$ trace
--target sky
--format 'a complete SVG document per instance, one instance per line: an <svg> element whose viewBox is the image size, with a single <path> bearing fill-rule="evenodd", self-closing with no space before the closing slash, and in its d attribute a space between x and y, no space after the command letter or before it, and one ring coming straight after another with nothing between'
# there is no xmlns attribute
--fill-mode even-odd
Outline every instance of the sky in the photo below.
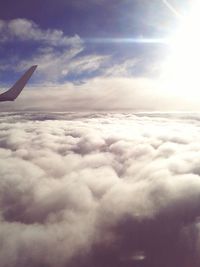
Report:
<svg viewBox="0 0 200 267"><path fill-rule="evenodd" d="M14 102L1 102L0 107L0 265L4 267L176 267L199 267L200 255L200 118L199 107L200 89L200 35L199 31L200 19L200 1L172 0L109 0L42 0L1 0L0 7L0 91L5 91L32 65L38 65L37 69L26 87Z"/></svg>
<svg viewBox="0 0 200 267"><path fill-rule="evenodd" d="M173 86L169 83L159 79L166 73L169 81L168 69L163 70L163 66L174 52L171 48L171 40L183 24L179 17L188 15L191 5L186 1L175 1L168 2L161 0L126 0L122 1L116 0L106 1L102 0L70 1L66 0L50 1L21 1L1 1L0 19L0 86L3 91L7 88L31 65L38 64L38 69L30 83L34 90L25 92L22 97L23 103L11 105L5 103L0 109L23 109L36 109L33 104L30 108L32 95L37 94L33 91L52 97L44 89L54 88L57 110L61 109L59 103L62 96L62 88L66 88L66 92L73 87L73 94L76 98L76 92L82 91L94 84L97 98L100 89L105 91L103 102L110 97L110 87L114 90L120 83L121 93L119 97L117 92L112 94L112 103L119 102L125 91L130 95L129 90L133 90L131 98L135 96L136 102L141 102L141 106L130 105L128 97L121 105L100 105L102 110L116 108L127 109L152 109L156 106L152 104L149 108L149 93L153 99L158 99L161 104L155 109L160 109L160 105L171 109L187 109L193 106L197 108L196 100L193 96L193 104L188 99L188 90L184 89L185 94L181 103L174 107L174 103L180 96L180 87L187 82L173 82ZM180 65L173 64L173 59L168 67L175 66L175 76L185 77L182 69L177 73L181 66L187 65L185 72L191 72L191 67L182 62L183 55L188 55L192 49L190 44L188 50L180 52L180 58L175 58L176 62L180 61ZM50 99L48 105L38 107L48 109L54 106ZM144 95L144 102L137 98L137 94ZM181 43L186 43L187 31ZM86 98L91 96L89 88ZM80 109L88 108L88 103ZM193 76L189 76L188 80L193 80ZM71 98L65 100L71 103ZM177 46L175 51L180 51ZM170 101L167 99L173 95Z"/></svg>

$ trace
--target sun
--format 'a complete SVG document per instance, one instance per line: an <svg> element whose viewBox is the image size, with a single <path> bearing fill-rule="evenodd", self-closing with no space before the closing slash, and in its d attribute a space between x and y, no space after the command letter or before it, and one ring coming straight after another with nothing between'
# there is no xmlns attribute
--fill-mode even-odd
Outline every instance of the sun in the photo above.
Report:
<svg viewBox="0 0 200 267"><path fill-rule="evenodd" d="M164 83L167 90L172 91L177 95L200 96L200 1L193 1L190 8L189 12L185 17L181 16L180 21L180 25L178 29L175 33L170 40L170 54L163 66L162 75L162 80Z"/></svg>

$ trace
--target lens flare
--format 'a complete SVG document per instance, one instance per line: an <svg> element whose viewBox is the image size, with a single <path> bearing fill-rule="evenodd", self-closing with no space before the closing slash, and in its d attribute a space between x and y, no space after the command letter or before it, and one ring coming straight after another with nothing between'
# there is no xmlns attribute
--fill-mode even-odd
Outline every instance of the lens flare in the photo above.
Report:
<svg viewBox="0 0 200 267"><path fill-rule="evenodd" d="M92 43L99 44L103 43L110 44L120 43L127 44L147 44L164 44L168 42L168 40L164 38L153 38L141 37L137 37L135 38L86 38L84 39L85 43Z"/></svg>
<svg viewBox="0 0 200 267"><path fill-rule="evenodd" d="M182 18L182 15L170 4L167 0L163 0L163 2L166 6L176 17L181 18Z"/></svg>

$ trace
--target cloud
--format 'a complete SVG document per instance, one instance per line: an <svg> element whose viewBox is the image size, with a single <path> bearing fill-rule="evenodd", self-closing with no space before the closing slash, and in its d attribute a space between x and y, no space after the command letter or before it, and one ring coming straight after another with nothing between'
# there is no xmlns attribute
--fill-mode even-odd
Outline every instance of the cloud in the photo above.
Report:
<svg viewBox="0 0 200 267"><path fill-rule="evenodd" d="M8 43L14 47L16 47L16 43L20 43L22 47L26 47L26 55L22 54L21 50L13 57L11 59L7 58L0 63L0 69L5 71L7 70L22 71L34 64L39 65L38 79L41 82L49 83L62 82L70 75L81 75L84 73L90 74L97 70L107 61L108 57L103 55L92 54L86 55L79 55L85 49L83 40L78 35L70 36L66 36L62 30L54 29L42 29L37 24L30 20L18 18L8 21L0 20L0 42L2 47L6 46Z"/></svg>
<svg viewBox="0 0 200 267"><path fill-rule="evenodd" d="M101 110L148 110L199 110L199 105L198 100L192 97L186 99L184 96L180 97L174 96L173 93L167 92L162 89L162 85L152 79L144 78L136 78L128 76L124 77L110 76L109 78L106 74L95 78L86 79L83 81L75 84L71 83L39 85L31 88L30 89L26 88L14 103L2 103L0 109L2 111L33 110L46 110L61 111L80 110L78 111ZM92 64L92 68L98 67L98 61L102 62L100 57L93 62L92 58L84 68L89 70ZM71 66L72 69L79 68L76 64ZM83 65L80 61L78 64Z"/></svg>
<svg viewBox="0 0 200 267"><path fill-rule="evenodd" d="M0 70L4 73L9 73L9 75L14 76L16 72L22 72L24 71L34 64L39 66L37 71L34 76L34 81L41 85L41 87L54 84L55 85L63 85L68 81L76 83L82 83L86 81L90 78L97 78L103 85L105 77L110 78L112 77L122 79L124 76L125 79L123 83L127 85L127 77L132 78L134 74L138 75L135 70L142 69L146 72L150 73L154 72L151 67L151 71L144 69L144 61L141 56L137 59L134 54L132 60L129 53L128 59L123 57L117 47L113 47L112 51L105 50L103 53L99 46L97 45L94 50L93 44L89 43L76 34L73 36L67 36L61 29L45 29L41 27L33 21L21 18L11 20L0 20L0 43L2 50L7 53L2 58L0 65ZM12 52L12 57L9 56Z"/></svg>
<svg viewBox="0 0 200 267"><path fill-rule="evenodd" d="M138 59L128 59L130 60L126 60L120 64L115 64L107 69L104 74L105 76L112 77L129 77L133 76L135 69L135 68L139 61Z"/></svg>
<svg viewBox="0 0 200 267"><path fill-rule="evenodd" d="M88 48L84 42L78 35L68 36L61 30L57 29L44 29L32 21L20 18L8 21L0 20L0 35L2 49L8 45L15 51L17 48L16 44L21 45L26 47L25 52L20 49L15 55L10 58L2 59L0 65L0 69L3 73L8 72L11 77L17 72L21 73L34 64L38 65L38 69L34 74L32 81L36 84L29 90L24 90L19 99L14 103L1 103L0 111L19 110L50 110L57 111L80 110L122 110L126 109L143 110L178 110L199 109L198 101L191 96L176 96L176 92L167 90L162 83L155 79L141 76L137 73L138 69L142 68L143 62L142 58L124 59L113 57L112 54L90 53Z"/></svg>
<svg viewBox="0 0 200 267"><path fill-rule="evenodd" d="M0 20L0 26L1 42L11 42L12 40L17 38L17 39L25 41L31 40L45 43L49 45L50 44L53 46L64 46L74 44L80 45L81 41L80 36L76 35L72 37L65 36L62 30L51 29L43 30L35 23L32 21L27 19L17 18L19 19L15 19L8 21Z"/></svg>
<svg viewBox="0 0 200 267"><path fill-rule="evenodd" d="M27 113L23 114L19 113L1 113L0 120L0 238L1 242L0 259L3 266L48 266L52 267L69 266L135 266L140 264L150 266L199 266L199 244L200 240L199 207L200 194L199 145L199 114L119 113Z"/></svg>

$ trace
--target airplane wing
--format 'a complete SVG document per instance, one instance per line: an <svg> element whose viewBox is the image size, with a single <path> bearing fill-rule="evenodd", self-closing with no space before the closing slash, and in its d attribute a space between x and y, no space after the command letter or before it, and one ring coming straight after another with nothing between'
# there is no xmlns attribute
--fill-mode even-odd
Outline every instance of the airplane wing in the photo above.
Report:
<svg viewBox="0 0 200 267"><path fill-rule="evenodd" d="M21 92L30 78L37 67L37 65L33 65L35 66L30 67L18 81L7 91L1 94L0 95L0 101L14 101L18 96Z"/></svg>

